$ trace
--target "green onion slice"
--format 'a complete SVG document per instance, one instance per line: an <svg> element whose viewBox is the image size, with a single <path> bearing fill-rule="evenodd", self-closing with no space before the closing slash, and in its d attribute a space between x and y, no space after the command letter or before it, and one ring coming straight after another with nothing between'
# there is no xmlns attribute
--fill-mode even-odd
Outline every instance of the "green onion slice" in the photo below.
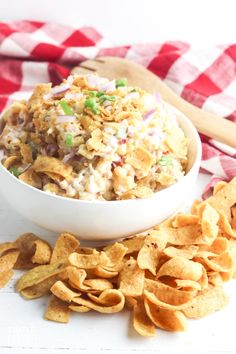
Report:
<svg viewBox="0 0 236 354"><path fill-rule="evenodd" d="M69 106L67 102L62 100L62 101L59 102L60 105L62 109L65 114L66 115L71 116L69 115L74 115L74 113L70 106Z"/></svg>
<svg viewBox="0 0 236 354"><path fill-rule="evenodd" d="M115 101L117 97L118 96L113 96L105 95L106 94L102 95L99 99L100 103L102 103L106 101Z"/></svg>
<svg viewBox="0 0 236 354"><path fill-rule="evenodd" d="M14 176L18 178L21 173L17 167L13 167L9 169L9 172L14 175Z"/></svg>
<svg viewBox="0 0 236 354"><path fill-rule="evenodd" d="M116 88L121 87L127 86L127 79L123 78L125 79L118 79L115 81L116 85Z"/></svg>
<svg viewBox="0 0 236 354"><path fill-rule="evenodd" d="M73 137L71 133L67 133L65 137L65 142L67 147L72 147L73 145Z"/></svg>
<svg viewBox="0 0 236 354"><path fill-rule="evenodd" d="M91 98L87 98L85 101L84 106L89 109L95 114L99 114L99 110L98 105L96 101L95 97L89 97Z"/></svg>
<svg viewBox="0 0 236 354"><path fill-rule="evenodd" d="M163 155L159 161L158 162L159 165L164 166L168 166L173 165L173 161L171 156L167 155Z"/></svg>

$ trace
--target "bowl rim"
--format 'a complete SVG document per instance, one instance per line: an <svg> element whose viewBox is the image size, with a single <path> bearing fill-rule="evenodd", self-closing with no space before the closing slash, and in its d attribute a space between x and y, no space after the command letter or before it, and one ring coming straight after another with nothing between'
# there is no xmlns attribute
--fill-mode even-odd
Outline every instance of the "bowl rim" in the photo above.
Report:
<svg viewBox="0 0 236 354"><path fill-rule="evenodd" d="M177 121L179 116L184 123L184 125L187 125L191 130L197 145L196 152L196 156L194 161L189 171L175 183L159 191L154 192L152 196L147 198L143 198L119 200L106 201L100 200L87 200L75 199L67 197L51 194L36 188L20 180L14 176L0 163L0 169L16 182L20 184L27 189L31 190L36 193L38 193L46 198L46 197L57 200L57 199L62 201L69 202L76 204L99 205L121 205L133 203L140 203L146 200L150 200L155 199L158 195L163 194L168 191L170 191L178 186L181 182L185 180L195 167L196 165L200 165L201 158L202 154L201 141L197 130L193 124L187 116L182 112L175 107L170 104L165 102L171 109L173 109L177 116Z"/></svg>

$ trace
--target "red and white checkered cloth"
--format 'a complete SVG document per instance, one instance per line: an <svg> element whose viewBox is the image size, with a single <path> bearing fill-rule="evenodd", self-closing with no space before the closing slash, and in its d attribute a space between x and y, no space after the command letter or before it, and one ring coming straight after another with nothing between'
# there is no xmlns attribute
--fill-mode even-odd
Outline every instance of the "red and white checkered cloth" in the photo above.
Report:
<svg viewBox="0 0 236 354"><path fill-rule="evenodd" d="M222 45L200 49L193 48L188 44L179 41L160 43L128 45L116 47L109 44L106 39L93 28L83 27L78 29L68 26L59 24L30 21L21 21L8 23L0 23L0 111L14 100L28 97L36 83L52 81L54 85L59 83L63 78L67 77L71 69L83 60L105 55L124 57L142 64L166 82L171 88L185 99L199 107L217 114L236 122L236 44ZM236 150L202 136L203 157L201 166L204 171L213 175L211 187L219 179L230 179L236 175Z"/></svg>

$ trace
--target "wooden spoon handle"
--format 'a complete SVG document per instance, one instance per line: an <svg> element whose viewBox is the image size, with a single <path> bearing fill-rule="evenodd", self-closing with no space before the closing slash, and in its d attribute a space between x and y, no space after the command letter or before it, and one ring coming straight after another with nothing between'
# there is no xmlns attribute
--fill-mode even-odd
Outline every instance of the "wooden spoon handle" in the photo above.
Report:
<svg viewBox="0 0 236 354"><path fill-rule="evenodd" d="M111 76L122 77L128 77L128 81L130 85L139 86L150 92L160 92L163 99L184 113L192 122L199 132L218 141L226 144L236 149L236 124L219 116L203 110L189 103L180 97L173 91L160 79L150 71L140 65L125 59L110 57L105 57L103 58L109 65L102 66L103 71L102 74L110 78L115 78Z"/></svg>
<svg viewBox="0 0 236 354"><path fill-rule="evenodd" d="M82 63L84 65L79 69L86 72L97 71L99 75L112 79L120 77L128 77L128 83L132 86L139 86L150 92L159 92L163 99L184 113L192 122L200 133L201 133L220 142L224 143L236 149L236 124L221 117L203 110L189 103L180 97L165 84L162 80L142 66L127 59L115 57L100 57L99 60L88 60Z"/></svg>
<svg viewBox="0 0 236 354"><path fill-rule="evenodd" d="M150 92L156 91L160 93L163 99L178 109L186 115L192 122L199 132L209 137L218 141L226 144L236 149L236 123L232 122L217 115L206 111L199 108L190 103L183 99L174 92L160 79L152 73L145 69L146 81L141 80L141 76L134 80L140 80L140 86L142 87Z"/></svg>
<svg viewBox="0 0 236 354"><path fill-rule="evenodd" d="M160 91L164 100L171 104L185 114L192 122L199 132L209 137L218 141L226 144L236 149L236 124L215 114L210 113L195 106L181 98L170 89L167 86ZM160 83L158 83L158 87L160 90Z"/></svg>

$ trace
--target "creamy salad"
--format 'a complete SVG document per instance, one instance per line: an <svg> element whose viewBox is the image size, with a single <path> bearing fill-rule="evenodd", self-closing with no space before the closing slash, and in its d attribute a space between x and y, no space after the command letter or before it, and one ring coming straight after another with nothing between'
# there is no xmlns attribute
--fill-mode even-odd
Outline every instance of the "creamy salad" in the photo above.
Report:
<svg viewBox="0 0 236 354"><path fill-rule="evenodd" d="M18 179L48 193L77 199L90 200L116 200L149 197L154 193L175 183L185 174L188 146L188 142L182 130L178 125L174 111L162 100L158 94L151 94L137 87L128 87L125 79L110 80L94 75L75 75L70 77L58 86L52 87L50 83L37 85L32 95L28 101L15 102L2 114L1 121L0 147L2 164Z"/></svg>

